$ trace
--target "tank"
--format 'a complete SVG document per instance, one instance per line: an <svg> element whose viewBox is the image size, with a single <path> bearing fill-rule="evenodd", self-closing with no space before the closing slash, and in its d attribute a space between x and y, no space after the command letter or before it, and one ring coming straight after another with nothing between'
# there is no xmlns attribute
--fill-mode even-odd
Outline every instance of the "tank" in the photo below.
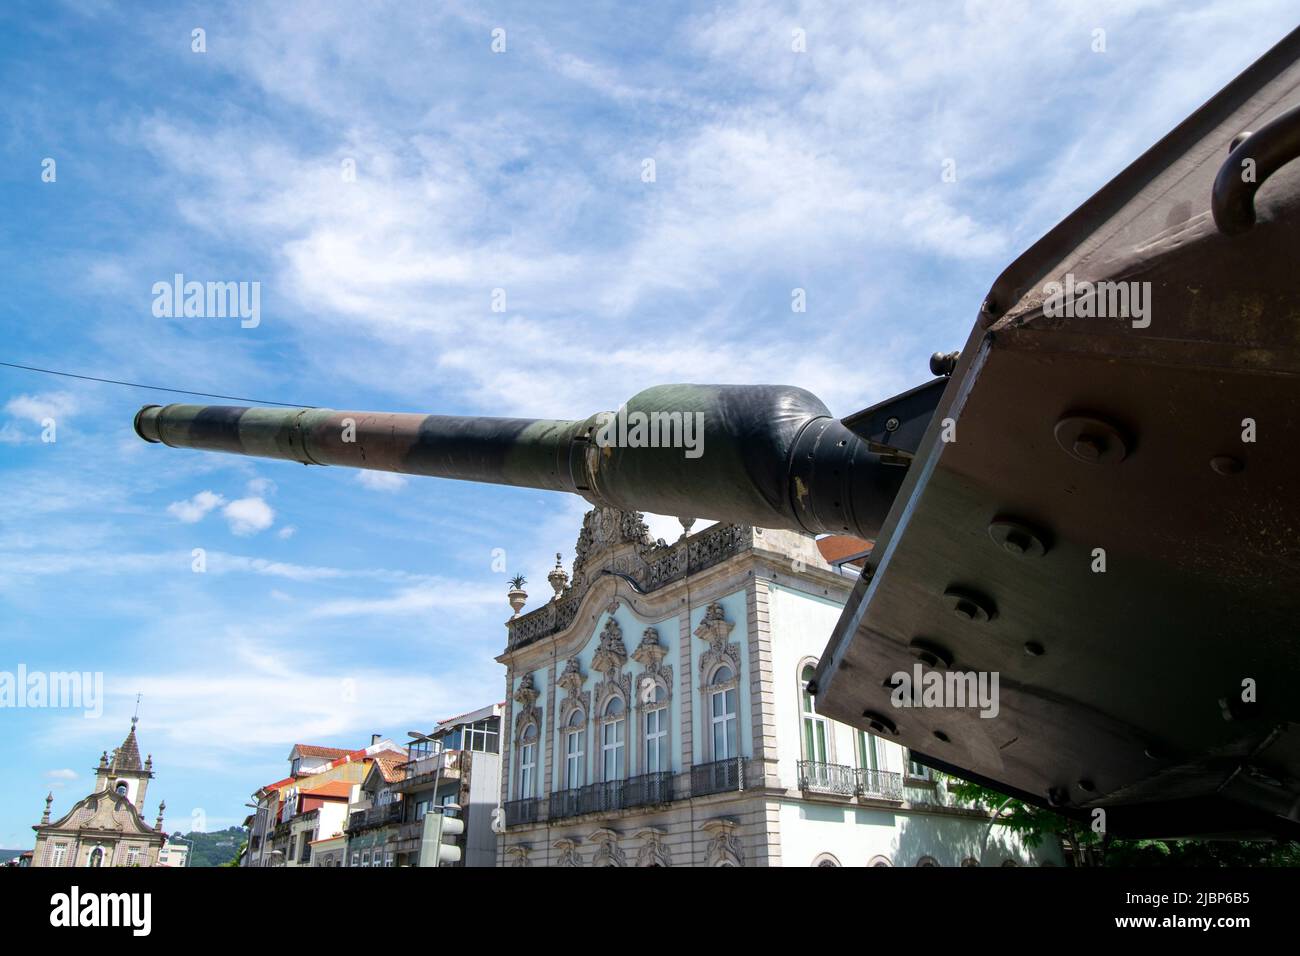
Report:
<svg viewBox="0 0 1300 956"><path fill-rule="evenodd" d="M320 465L342 466L572 493L600 506L819 533L849 533L872 539L881 526L906 472L910 451L903 440L920 430L937 395L936 388L908 396L906 407L868 409L845 424L808 390L788 386L699 385L660 385L640 392L617 409L574 420L447 416L404 413L175 404L143 406L135 417L134 428L142 439L171 446Z"/></svg>

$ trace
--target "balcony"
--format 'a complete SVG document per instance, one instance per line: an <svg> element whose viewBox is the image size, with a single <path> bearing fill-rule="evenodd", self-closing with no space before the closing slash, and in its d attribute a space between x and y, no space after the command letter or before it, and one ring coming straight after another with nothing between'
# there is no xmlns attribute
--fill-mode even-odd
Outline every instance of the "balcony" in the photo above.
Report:
<svg viewBox="0 0 1300 956"><path fill-rule="evenodd" d="M900 774L891 772L872 770L863 768L856 771L858 796L867 797L896 801L902 801L904 797L902 778Z"/></svg>
<svg viewBox="0 0 1300 956"><path fill-rule="evenodd" d="M800 790L810 792L825 793L851 797L858 791L858 776L852 767L842 765L800 760L797 765L798 769L798 785Z"/></svg>
<svg viewBox="0 0 1300 956"><path fill-rule="evenodd" d="M402 793L420 789L435 782L455 780L461 778L463 750L445 750L409 762L405 767L406 778L393 788Z"/></svg>
<svg viewBox="0 0 1300 956"><path fill-rule="evenodd" d="M549 798L549 819L556 819L575 816L579 815L581 789L575 788L552 793Z"/></svg>
<svg viewBox="0 0 1300 956"><path fill-rule="evenodd" d="M654 772L630 778L625 782L623 790L623 805L628 808L670 803L672 799L672 774L668 772Z"/></svg>
<svg viewBox="0 0 1300 956"><path fill-rule="evenodd" d="M527 799L505 802L505 809L506 827L537 823L540 799L531 798Z"/></svg>
<svg viewBox="0 0 1300 956"><path fill-rule="evenodd" d="M401 821L403 806L401 802L393 802L388 804L352 812L349 817L346 829L350 832L355 832L363 829Z"/></svg>
<svg viewBox="0 0 1300 956"><path fill-rule="evenodd" d="M697 796L732 791L742 791L744 787L748 758L737 757L691 767L691 796Z"/></svg>

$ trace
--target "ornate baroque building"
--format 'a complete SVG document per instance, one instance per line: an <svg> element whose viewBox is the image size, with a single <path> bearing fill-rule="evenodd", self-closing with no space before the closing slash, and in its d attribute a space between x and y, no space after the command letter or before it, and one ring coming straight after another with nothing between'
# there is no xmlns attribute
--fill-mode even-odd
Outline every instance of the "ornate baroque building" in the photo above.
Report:
<svg viewBox="0 0 1300 956"><path fill-rule="evenodd" d="M1047 846L1036 855L984 815L957 805L925 768L912 764L900 745L821 718L804 687L855 580L826 563L811 535L719 524L670 545L652 541L639 514L597 508L587 514L576 547L572 581L558 564L549 579L556 594L546 605L510 620L507 650L498 658L506 666L508 698L502 724L504 832L499 842L499 863L508 866L1022 865L1060 861L1058 849Z"/></svg>
<svg viewBox="0 0 1300 956"><path fill-rule="evenodd" d="M32 865L46 867L155 866L166 838L163 828L164 803L160 803L153 828L146 824L143 817L147 787L153 775L151 755L142 765L136 735L136 721L133 717L130 731L120 747L114 750L111 758L104 752L96 769L95 789L55 822L49 822L53 795L48 794L41 823L35 826L36 840Z"/></svg>

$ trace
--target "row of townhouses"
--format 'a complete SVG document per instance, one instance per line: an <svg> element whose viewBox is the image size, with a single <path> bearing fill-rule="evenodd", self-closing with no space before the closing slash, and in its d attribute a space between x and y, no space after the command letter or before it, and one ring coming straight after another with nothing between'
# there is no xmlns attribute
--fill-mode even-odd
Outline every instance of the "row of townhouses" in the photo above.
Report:
<svg viewBox="0 0 1300 956"><path fill-rule="evenodd" d="M291 775L256 792L243 865L256 866L830 866L1059 866L1063 857L1057 845L1026 846L1016 834L951 796L943 781L893 740L836 723L819 715L808 684L871 543L719 523L692 535L689 521L676 543L652 540L640 514L600 508L587 512L575 549L571 575L558 563L548 577L554 596L523 614L527 593L515 585L503 654L505 701L443 722L401 746L377 738L357 752L298 744L290 753Z"/></svg>

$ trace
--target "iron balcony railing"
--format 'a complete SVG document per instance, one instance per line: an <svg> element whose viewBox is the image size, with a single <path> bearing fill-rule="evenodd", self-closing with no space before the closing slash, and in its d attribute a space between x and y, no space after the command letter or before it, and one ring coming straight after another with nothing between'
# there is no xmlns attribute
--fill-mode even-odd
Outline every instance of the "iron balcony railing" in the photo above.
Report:
<svg viewBox="0 0 1300 956"><path fill-rule="evenodd" d="M531 798L505 802L505 808L506 826L532 824L537 822L539 813L540 800L536 798Z"/></svg>
<svg viewBox="0 0 1300 956"><path fill-rule="evenodd" d="M624 807L624 780L613 780L587 785L579 791L578 805L580 813L603 813L616 811Z"/></svg>
<svg viewBox="0 0 1300 956"><path fill-rule="evenodd" d="M575 788L551 793L549 799L549 819L555 819L576 816L580 813L580 799L581 789Z"/></svg>
<svg viewBox="0 0 1300 956"><path fill-rule="evenodd" d="M856 771L857 781L857 791L860 796L881 798L889 800L902 801L904 796L902 778L898 773L861 768Z"/></svg>
<svg viewBox="0 0 1300 956"><path fill-rule="evenodd" d="M366 828L400 821L403 805L400 801L352 812L349 816L347 831L355 831Z"/></svg>
<svg viewBox="0 0 1300 956"><path fill-rule="evenodd" d="M748 758L736 757L709 763L697 765L691 768L691 795L696 796L744 789Z"/></svg>
<svg viewBox="0 0 1300 956"><path fill-rule="evenodd" d="M800 790L849 796L853 796L858 791L858 782L857 775L852 767L805 760L799 760L798 765L798 785Z"/></svg>
<svg viewBox="0 0 1300 956"><path fill-rule="evenodd" d="M623 806L628 807L637 807L670 803L672 799L672 773L665 771L648 773L628 779L623 786Z"/></svg>

